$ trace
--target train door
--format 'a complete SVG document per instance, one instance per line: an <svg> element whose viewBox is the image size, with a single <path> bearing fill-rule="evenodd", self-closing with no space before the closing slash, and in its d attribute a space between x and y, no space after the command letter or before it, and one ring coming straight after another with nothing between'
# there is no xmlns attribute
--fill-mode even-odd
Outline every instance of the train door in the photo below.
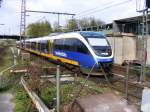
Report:
<svg viewBox="0 0 150 112"><path fill-rule="evenodd" d="M49 53L52 54L53 54L54 41L55 40L50 40L49 43Z"/></svg>
<svg viewBox="0 0 150 112"><path fill-rule="evenodd" d="M40 52L41 50L40 41L37 41L36 44L36 50Z"/></svg>
<svg viewBox="0 0 150 112"><path fill-rule="evenodd" d="M50 40L46 40L46 46L47 54L51 53L50 52Z"/></svg>

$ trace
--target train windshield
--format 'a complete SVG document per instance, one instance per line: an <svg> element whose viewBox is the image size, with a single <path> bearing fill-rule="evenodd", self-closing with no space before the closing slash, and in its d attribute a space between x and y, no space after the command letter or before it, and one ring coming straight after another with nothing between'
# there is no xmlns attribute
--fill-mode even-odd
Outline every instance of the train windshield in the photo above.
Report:
<svg viewBox="0 0 150 112"><path fill-rule="evenodd" d="M93 49L95 53L99 56L103 56L103 57L107 56L111 56L112 53L111 48L111 47L105 36L98 32L81 32L80 34L85 38Z"/></svg>
<svg viewBox="0 0 150 112"><path fill-rule="evenodd" d="M104 38L87 38L88 41L91 46L108 46L108 43L106 39Z"/></svg>
<svg viewBox="0 0 150 112"><path fill-rule="evenodd" d="M87 39L89 43L92 47L94 51L96 54L96 55L105 57L106 56L111 56L111 48L108 42L105 38L87 38Z"/></svg>

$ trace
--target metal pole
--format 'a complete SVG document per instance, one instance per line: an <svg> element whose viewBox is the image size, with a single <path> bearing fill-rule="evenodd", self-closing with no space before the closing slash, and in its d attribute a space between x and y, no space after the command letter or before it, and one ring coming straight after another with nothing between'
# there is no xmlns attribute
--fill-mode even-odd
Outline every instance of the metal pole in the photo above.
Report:
<svg viewBox="0 0 150 112"><path fill-rule="evenodd" d="M56 78L56 104L57 102L56 108L57 112L60 112L60 67L61 66L57 65Z"/></svg>
<svg viewBox="0 0 150 112"><path fill-rule="evenodd" d="M142 48L142 54L141 52L142 56L141 59L142 57L142 61L141 64L142 62L141 69L141 73L140 80L141 82L145 81L145 69L146 65L147 51L147 44L148 30L148 25L147 21L148 15L148 9L147 9L143 11L143 22L142 27L143 25L142 34L142 46L143 50Z"/></svg>
<svg viewBox="0 0 150 112"><path fill-rule="evenodd" d="M0 90L2 87L2 73L0 71Z"/></svg>
<svg viewBox="0 0 150 112"><path fill-rule="evenodd" d="M58 13L58 31L59 29L59 25L60 27L59 22L59 17L60 15Z"/></svg>
<svg viewBox="0 0 150 112"><path fill-rule="evenodd" d="M72 15L72 25L73 23L74 15L73 17ZM74 31L75 30L72 26L72 31Z"/></svg>
<svg viewBox="0 0 150 112"><path fill-rule="evenodd" d="M125 89L125 93L127 101L128 101L128 86L129 74L130 62L128 60L127 64L126 73L126 80Z"/></svg>

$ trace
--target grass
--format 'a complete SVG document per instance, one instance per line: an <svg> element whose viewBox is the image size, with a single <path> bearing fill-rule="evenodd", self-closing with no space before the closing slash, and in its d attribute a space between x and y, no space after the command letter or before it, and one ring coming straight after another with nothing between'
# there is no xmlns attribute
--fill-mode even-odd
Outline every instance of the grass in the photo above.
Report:
<svg viewBox="0 0 150 112"><path fill-rule="evenodd" d="M73 102L81 86L85 80L84 78L77 78L76 82L61 83L61 104L64 105L68 104L72 102ZM48 82L43 84L39 87L40 91L40 96L39 96L43 101L50 109L55 108L56 104L56 87L55 83L48 83ZM111 92L111 89L107 87L102 87L99 85L98 85L91 81L87 81L87 82L84 88L80 93L79 97L82 97L92 95L102 94L107 92ZM48 63L45 63L41 65L43 66L41 67L46 67L53 66ZM34 62L37 60L41 61L39 59L34 57L31 61ZM33 84L32 86L31 80L27 80L28 82L31 86L31 87L35 85L37 84ZM39 62L35 62L38 63L39 63ZM42 63L44 62L41 62L41 64ZM39 83L38 84L39 86Z"/></svg>
<svg viewBox="0 0 150 112"><path fill-rule="evenodd" d="M12 90L14 94L15 109L15 112L27 112L27 109L31 108L30 107L31 104L32 106L32 101L22 86L23 85L21 85L17 83L17 84L14 85L12 89Z"/></svg>
<svg viewBox="0 0 150 112"><path fill-rule="evenodd" d="M78 93L79 89L81 86L81 85L85 79L81 78L80 79L79 77L78 82L74 83L67 83L61 84L61 104L68 104L72 102L75 98L77 93ZM56 103L56 86L53 84L49 84L49 86L45 87L43 86L41 90L41 96L40 96L41 98L48 107L53 108L55 107ZM92 95L101 94L108 92L111 92L110 88L105 87L101 87L94 83L95 82L89 81L88 81L85 86L84 89L83 88L81 92L80 90L80 95L79 95L80 97Z"/></svg>
<svg viewBox="0 0 150 112"><path fill-rule="evenodd" d="M15 40L4 40L6 41L2 40L4 41L0 40L0 71L1 71L11 66L12 64L13 66L13 55L11 50L9 46L7 45L14 44L15 44ZM14 48L15 50L15 45ZM12 45L11 47L13 47ZM15 52L16 54L16 51Z"/></svg>
<svg viewBox="0 0 150 112"><path fill-rule="evenodd" d="M1 92L7 93L8 92L12 93L14 97L13 102L14 100L15 106L15 110L13 111L18 112L27 112L28 109L28 112L35 112L35 110L33 106L32 107L32 102L30 98L20 83L20 77L24 74L10 74L8 69L8 71L4 72L3 75L3 89L2 87ZM0 49L1 47L3 51L4 49L3 53L1 52L0 68L0 72L1 71L11 66L12 64L13 66L13 55L11 50L7 45L7 41L4 46L4 41L3 43L2 45L1 43ZM17 59L19 63L17 66L24 66L21 63L20 58L17 58ZM15 43L10 41L8 43L9 44ZM16 54L16 50L14 45L15 52Z"/></svg>
<svg viewBox="0 0 150 112"><path fill-rule="evenodd" d="M0 71L1 71L7 68L12 65L13 57L11 56L13 56L11 51L9 47L5 47L7 48L3 48L4 52L3 56L2 54L2 59L0 65L1 63L0 67ZM3 60L3 61L2 62L2 60Z"/></svg>

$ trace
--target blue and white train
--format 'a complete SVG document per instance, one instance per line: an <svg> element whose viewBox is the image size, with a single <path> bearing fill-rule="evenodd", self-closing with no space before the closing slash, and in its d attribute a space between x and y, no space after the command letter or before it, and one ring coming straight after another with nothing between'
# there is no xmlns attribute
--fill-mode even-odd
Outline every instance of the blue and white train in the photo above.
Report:
<svg viewBox="0 0 150 112"><path fill-rule="evenodd" d="M82 32L76 32L64 33L60 34L52 35L47 36L38 38L28 39L24 41L19 42L22 49L51 59L54 60L65 63L80 67L82 71L89 71L94 65L94 71L100 71L103 65L104 69L109 72L111 71L111 67L113 63L113 58L114 58L112 50L110 45L106 38L102 33L98 32L84 31L80 31Z"/></svg>

